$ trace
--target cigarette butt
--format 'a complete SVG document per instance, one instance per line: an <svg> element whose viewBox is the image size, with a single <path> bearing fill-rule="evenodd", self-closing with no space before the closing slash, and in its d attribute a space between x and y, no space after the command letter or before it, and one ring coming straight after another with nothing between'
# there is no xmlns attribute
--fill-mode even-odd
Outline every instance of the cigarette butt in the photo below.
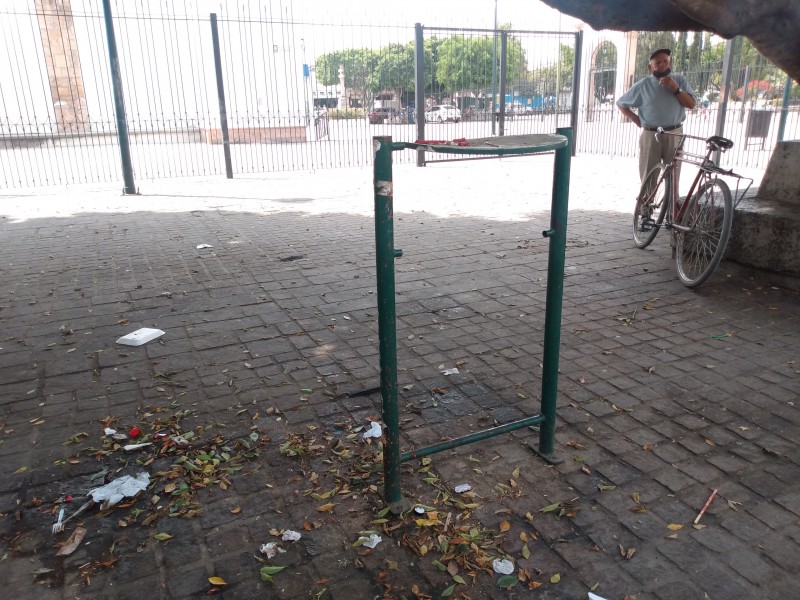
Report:
<svg viewBox="0 0 800 600"><path fill-rule="evenodd" d="M699 521L710 505L717 493L717 489L714 489L708 499L695 519L693 523L696 525Z"/></svg>

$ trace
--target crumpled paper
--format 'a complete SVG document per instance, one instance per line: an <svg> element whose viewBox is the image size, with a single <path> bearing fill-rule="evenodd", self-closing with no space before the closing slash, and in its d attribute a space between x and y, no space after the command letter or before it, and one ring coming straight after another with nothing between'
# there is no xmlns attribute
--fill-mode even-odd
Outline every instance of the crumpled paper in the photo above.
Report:
<svg viewBox="0 0 800 600"><path fill-rule="evenodd" d="M368 548L374 549L382 540L381 536L374 534L370 534L369 537L364 536L360 536L357 541L363 541L362 545Z"/></svg>
<svg viewBox="0 0 800 600"><path fill-rule="evenodd" d="M146 471L133 476L127 475L119 478L99 488L94 489L89 492L95 503L102 503L100 509L105 510L117 504L124 498L133 497L143 490L146 489L150 482L150 476Z"/></svg>
<svg viewBox="0 0 800 600"><path fill-rule="evenodd" d="M493 569L496 573L508 575L513 573L515 568L514 564L512 561L505 559L495 559L493 562Z"/></svg>
<svg viewBox="0 0 800 600"><path fill-rule="evenodd" d="M373 421L370 424L370 429L366 431L362 434L362 438L366 439L369 438L380 438L382 435L382 429L380 423Z"/></svg>

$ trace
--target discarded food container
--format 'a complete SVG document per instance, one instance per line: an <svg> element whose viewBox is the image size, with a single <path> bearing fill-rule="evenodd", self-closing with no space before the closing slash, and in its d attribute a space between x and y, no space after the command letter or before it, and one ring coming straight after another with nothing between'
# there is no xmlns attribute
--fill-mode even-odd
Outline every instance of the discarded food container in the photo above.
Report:
<svg viewBox="0 0 800 600"><path fill-rule="evenodd" d="M93 502L101 503L101 510L104 510L119 503L124 498L129 497L133 497L148 486L151 478L147 472L143 472L133 476L127 475L112 481L105 485L90 491Z"/></svg>
<svg viewBox="0 0 800 600"><path fill-rule="evenodd" d="M116 343L129 346L140 346L165 334L165 332L159 329L147 328L141 328L116 340Z"/></svg>

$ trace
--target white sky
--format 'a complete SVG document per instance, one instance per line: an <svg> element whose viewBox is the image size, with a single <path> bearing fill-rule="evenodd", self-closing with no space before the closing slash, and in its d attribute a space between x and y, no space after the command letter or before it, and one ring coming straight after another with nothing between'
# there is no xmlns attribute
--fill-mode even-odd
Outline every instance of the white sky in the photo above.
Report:
<svg viewBox="0 0 800 600"><path fill-rule="evenodd" d="M498 24L511 23L514 29L546 30L551 31L575 31L576 19L562 14L537 0L469 0L346 0L339 2L308 0L293 0L291 4L296 19L302 13L315 20L322 15L340 19L344 16L349 20L366 23L383 24L412 25L417 22L427 26L442 26L490 29L494 26L494 12L496 3Z"/></svg>

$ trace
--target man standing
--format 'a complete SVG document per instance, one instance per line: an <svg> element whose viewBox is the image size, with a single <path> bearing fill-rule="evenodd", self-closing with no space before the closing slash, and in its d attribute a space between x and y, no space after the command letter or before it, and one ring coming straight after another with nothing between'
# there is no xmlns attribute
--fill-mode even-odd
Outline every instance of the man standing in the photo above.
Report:
<svg viewBox="0 0 800 600"><path fill-rule="evenodd" d="M639 141L639 166L640 178L643 182L651 168L661 162L670 162L680 138L676 136L663 135L656 139L656 133L658 128L675 133L681 133L686 109L694 109L696 102L694 92L683 75L671 73L671 51L667 49L658 49L650 55L648 69L651 75L639 80L618 99L616 103L619 110L642 130Z"/></svg>

